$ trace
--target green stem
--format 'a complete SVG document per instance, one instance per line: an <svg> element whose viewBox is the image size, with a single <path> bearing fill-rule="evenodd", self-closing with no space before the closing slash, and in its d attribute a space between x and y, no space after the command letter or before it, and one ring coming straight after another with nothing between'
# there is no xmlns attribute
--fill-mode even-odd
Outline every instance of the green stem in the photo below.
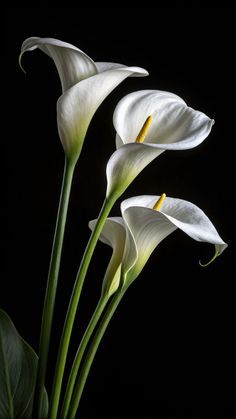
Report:
<svg viewBox="0 0 236 419"><path fill-rule="evenodd" d="M79 268L72 293L68 308L60 343L53 383L52 393L49 408L49 419L55 419L57 415L62 383L71 334L79 301L83 285L88 268L97 242L107 217L115 201L115 200L111 198L109 199L105 199L96 224L95 228L92 232Z"/></svg>
<svg viewBox="0 0 236 419"><path fill-rule="evenodd" d="M60 417L64 419L68 418L68 412L73 392L78 372L85 350L98 322L105 308L109 298L110 297L105 295L101 297L94 312L89 324L81 341L72 366L70 375L68 381L67 387L62 408L61 416Z"/></svg>
<svg viewBox="0 0 236 419"><path fill-rule="evenodd" d="M60 263L67 212L75 164L76 163L65 158L65 162L63 179L57 217L49 270L42 317L39 350L39 356L36 381L35 389L35 393L32 417L41 419L42 415L41 415L43 396L44 387L48 357L49 347L52 325L57 286Z"/></svg>
<svg viewBox="0 0 236 419"><path fill-rule="evenodd" d="M121 291L116 292L109 305L99 325L95 335L91 343L86 357L84 362L76 385L74 391L72 400L70 405L69 412L67 418L74 419L79 405L80 401L86 382L90 369L98 348L103 336L110 321L117 307L123 296L125 291L121 290Z"/></svg>

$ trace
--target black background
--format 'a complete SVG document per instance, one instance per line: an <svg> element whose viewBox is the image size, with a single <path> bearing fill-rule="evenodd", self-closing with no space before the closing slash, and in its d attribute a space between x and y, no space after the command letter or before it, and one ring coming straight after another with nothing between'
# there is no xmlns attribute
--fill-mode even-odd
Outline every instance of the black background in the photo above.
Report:
<svg viewBox="0 0 236 419"><path fill-rule="evenodd" d="M112 61L146 68L151 75L146 78L130 78L123 82L104 102L96 113L89 128L80 161L76 169L65 238L50 360L50 372L52 371L62 323L74 278L89 235L88 221L96 217L103 202L106 184L105 175L106 162L115 148L115 134L112 122L112 115L116 104L123 95L139 89L157 89L170 91L179 95L192 107L204 112L216 122L209 137L197 149L181 152L166 152L146 168L124 194L124 198L134 195L162 193L192 201L205 211L229 247L213 264L203 270L197 260L207 260L214 249L209 245L195 242L178 231L164 241L154 253L139 278L128 292L115 315L98 352L81 403L81 419L100 417L114 419L139 416L145 418L191 418L214 417L231 418L235 412L235 308L233 248L234 186L235 107L233 97L235 74L233 67L234 43L233 10L230 2L122 4L118 2L82 5L78 4L8 4L4 14L3 70L2 88L4 92L2 130L2 138L4 171L3 180L3 206L6 211L2 220L4 273L1 280L0 303L12 318L21 335L37 350L44 293L63 169L64 153L57 135L56 116L56 101L61 93L60 82L53 62L39 50L24 55L23 60L26 76L19 68L17 62L21 44L29 36L54 37L78 46L96 61ZM73 353L99 296L102 278L111 253L108 247L98 244L84 289L72 347ZM119 215L119 202L112 211L112 215ZM46 386L50 388L52 378L49 373Z"/></svg>

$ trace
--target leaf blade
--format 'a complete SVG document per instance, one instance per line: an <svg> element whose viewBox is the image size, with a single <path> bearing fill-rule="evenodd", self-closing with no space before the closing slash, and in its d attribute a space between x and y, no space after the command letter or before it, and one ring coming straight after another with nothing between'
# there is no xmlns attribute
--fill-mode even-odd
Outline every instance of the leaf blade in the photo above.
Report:
<svg viewBox="0 0 236 419"><path fill-rule="evenodd" d="M5 419L6 417L10 419L18 418L21 419L31 419L33 400L37 368L38 358L33 350L21 337L18 333L13 323L7 314L2 310L0 310L0 385L1 389L0 396L0 419ZM48 402L46 390L44 391L43 410L43 417L46 418L48 409Z"/></svg>

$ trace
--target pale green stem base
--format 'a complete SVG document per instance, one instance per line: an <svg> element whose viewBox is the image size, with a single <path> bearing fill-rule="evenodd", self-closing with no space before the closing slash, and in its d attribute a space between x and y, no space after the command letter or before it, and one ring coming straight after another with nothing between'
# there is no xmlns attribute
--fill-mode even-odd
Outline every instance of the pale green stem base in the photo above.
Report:
<svg viewBox="0 0 236 419"><path fill-rule="evenodd" d="M75 163L70 161L66 158L65 163L63 179L60 200L59 204L56 224L50 264L48 276L47 286L42 317L40 342L39 349L39 356L36 381L34 402L33 407L32 418L42 419L41 413L46 372L50 339L51 333L54 309L59 271L64 233L67 213L70 193L74 170Z"/></svg>
<svg viewBox="0 0 236 419"><path fill-rule="evenodd" d="M84 335L82 339L74 360L68 382L65 395L61 413L60 418L64 419L68 418L68 412L76 380L79 368L85 351L89 341L104 310L108 301L109 297L105 295L101 297L99 301L92 317Z"/></svg>
<svg viewBox="0 0 236 419"><path fill-rule="evenodd" d="M121 291L116 292L112 299L100 323L93 339L89 347L89 349L81 370L78 380L75 387L67 418L74 419L79 405L80 401L86 382L90 369L98 348L103 336L110 321L117 307L123 296L125 291Z"/></svg>
<svg viewBox="0 0 236 419"><path fill-rule="evenodd" d="M75 317L81 293L86 274L97 242L107 217L114 203L114 199L105 199L94 230L91 235L82 260L80 266L75 282L74 288L72 294L69 304L60 343L59 348L53 385L51 399L49 407L49 419L55 419L57 416L63 377L70 340Z"/></svg>

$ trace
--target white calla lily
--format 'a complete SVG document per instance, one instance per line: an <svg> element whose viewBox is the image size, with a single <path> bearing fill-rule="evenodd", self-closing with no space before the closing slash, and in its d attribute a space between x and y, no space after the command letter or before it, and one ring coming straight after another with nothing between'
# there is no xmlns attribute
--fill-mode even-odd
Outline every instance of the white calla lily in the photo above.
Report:
<svg viewBox="0 0 236 419"><path fill-rule="evenodd" d="M107 219L104 229L100 238L103 242L113 247L113 254L117 253L117 258L111 260L106 273L104 281L109 281L112 285L112 279L115 271L116 275L115 281L117 286L118 277L117 279L118 267L121 272L120 281L122 280L125 287L130 285L137 277L145 265L150 256L159 243L170 234L178 228L195 240L210 243L215 245L215 254L209 263L223 252L227 245L220 237L212 223L202 210L195 205L185 200L167 197L163 201L160 210L154 209L156 202L160 201L160 196L156 196L144 195L130 198L122 202L121 206L122 218L113 217ZM116 224L125 231L125 235L121 234L113 235L117 228ZM90 222L90 228L93 230L94 222ZM118 254L118 248L125 250Z"/></svg>
<svg viewBox="0 0 236 419"><path fill-rule="evenodd" d="M42 38L32 37L25 40L22 45L20 60L24 52L33 50L38 48L48 55L52 58L57 68L61 82L63 94L59 99L57 105L57 116L58 128L61 141L67 156L77 159L81 150L86 132L92 117L102 102L116 86L129 76L144 76L148 75L147 71L139 67L128 67L124 65L113 63L94 62L89 56L79 49L72 45L53 38Z"/></svg>
<svg viewBox="0 0 236 419"><path fill-rule="evenodd" d="M127 95L119 102L114 112L113 119L114 126L116 130L116 145L117 149L110 158L107 165L107 196L114 194L120 195L128 186L137 175L154 159L166 150L180 150L189 149L197 146L207 137L211 130L214 121L203 113L195 110L187 106L185 102L179 97L172 93L156 90L142 90ZM140 141L140 133L145 127L145 121L148 121L148 128ZM153 121L150 123L150 117Z"/></svg>

